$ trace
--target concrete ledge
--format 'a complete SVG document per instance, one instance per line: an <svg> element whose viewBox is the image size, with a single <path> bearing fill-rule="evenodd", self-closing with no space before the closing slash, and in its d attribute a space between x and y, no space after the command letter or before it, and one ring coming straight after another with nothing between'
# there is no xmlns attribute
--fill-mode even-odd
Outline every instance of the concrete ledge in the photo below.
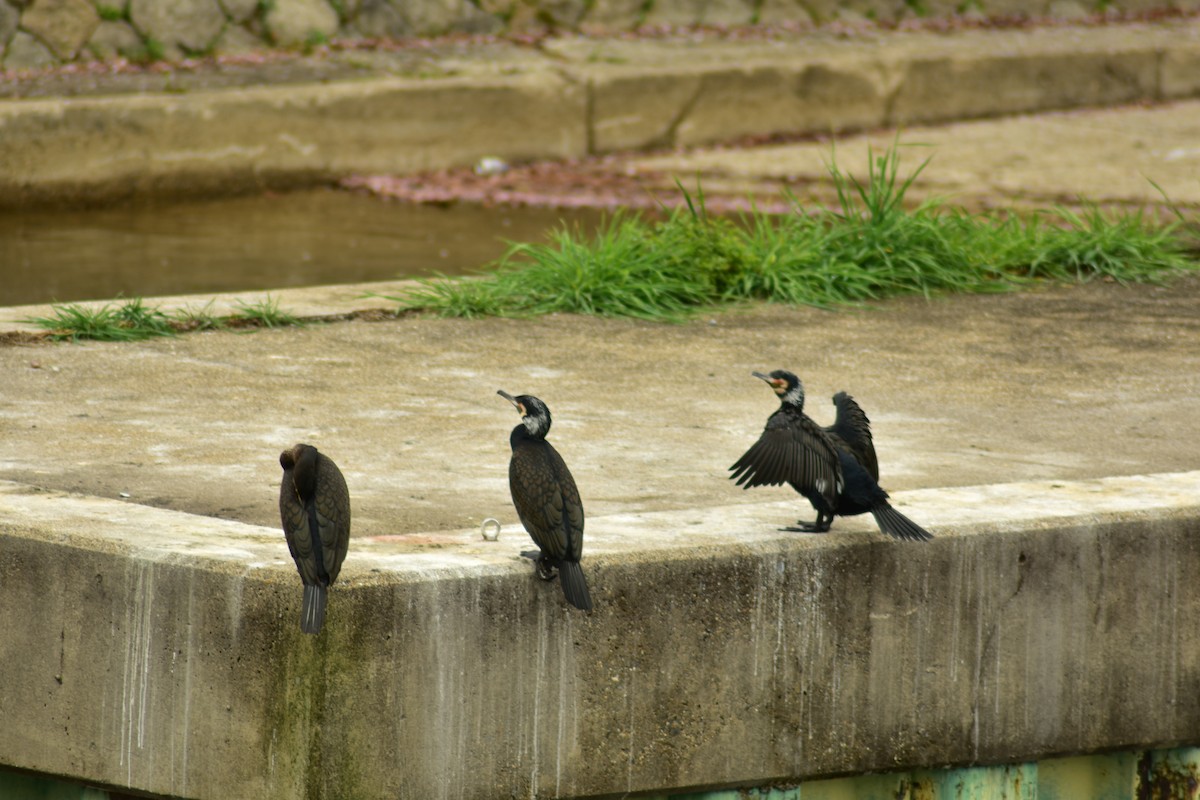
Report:
<svg viewBox="0 0 1200 800"><path fill-rule="evenodd" d="M497 44L473 53L431 53L429 74L381 54L358 75L317 83L206 88L204 74L181 76L178 92L0 100L0 207L38 202L96 200L132 195L217 193L318 182L354 173L409 172L467 165L487 155L513 160L561 159L621 150L706 144L752 135L805 134L1111 104L1188 98L1200 93L1200 21L1185 19L1164 23L1016 30L966 30L946 36L925 32L877 32L838 39L825 32L770 41L552 38L537 52ZM108 92L119 92L118 75L106 84Z"/></svg>
<svg viewBox="0 0 1200 800"><path fill-rule="evenodd" d="M864 520L846 520L827 538L776 533L797 510L794 501L592 518L585 563L598 608L591 617L566 611L556 587L539 583L520 555L527 537L511 525L493 545L471 531L357 538L331 601L326 631L317 639L298 632L299 589L277 530L105 500L0 484L0 570L6 621L0 656L7 687L0 697L0 763L180 798L579 796L745 784L931 765L1028 761L1052 755L1171 745L1194 740L1200 725L1200 641L1181 634L1200 626L1200 584L1191 578L1200 553L1200 471L1073 482L1012 484L895 493L896 503L939 535L927 546L884 541Z"/></svg>
<svg viewBox="0 0 1200 800"><path fill-rule="evenodd" d="M202 310L214 316L230 316L239 313L242 305L276 302L281 310L301 320L309 320L341 316L368 311L394 311L398 303L384 298L397 295L415 285L414 281L405 279L364 283L209 294L164 296L146 300L147 305L169 314L177 312ZM57 303L0 307L0 333L39 333L43 329L26 321L33 318L53 317ZM124 299L86 301L65 304L93 311L106 307L120 306Z"/></svg>
<svg viewBox="0 0 1200 800"><path fill-rule="evenodd" d="M356 172L413 172L472 162L484 153L512 160L576 157L586 153L585 92L551 73L532 73L503 78L474 77L431 80L380 78L363 81L293 86L266 86L200 91L182 95L154 94L0 101L0 207L61 199L102 200L137 195L234 193L256 188L318 183ZM542 124L547 117L557 120L553 126Z"/></svg>

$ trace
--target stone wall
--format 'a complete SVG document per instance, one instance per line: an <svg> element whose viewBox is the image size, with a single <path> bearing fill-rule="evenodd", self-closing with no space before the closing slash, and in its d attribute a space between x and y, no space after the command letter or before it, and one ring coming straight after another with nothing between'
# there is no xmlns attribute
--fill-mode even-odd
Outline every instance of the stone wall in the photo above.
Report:
<svg viewBox="0 0 1200 800"><path fill-rule="evenodd" d="M632 30L643 26L744 25L759 23L821 23L840 18L891 20L923 16L975 15L1080 17L1098 11L1140 12L1155 8L1194 4L1196 0L0 0L0 51L4 70L36 69L66 63L123 57L134 61L175 60L189 56L241 53L271 47L305 48L337 38L364 39L463 34L519 35L554 30L605 32Z"/></svg>

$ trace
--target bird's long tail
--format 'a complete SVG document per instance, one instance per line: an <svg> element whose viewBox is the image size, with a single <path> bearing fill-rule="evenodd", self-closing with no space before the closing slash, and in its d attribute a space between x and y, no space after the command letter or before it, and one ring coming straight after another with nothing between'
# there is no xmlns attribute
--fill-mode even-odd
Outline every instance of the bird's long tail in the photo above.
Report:
<svg viewBox="0 0 1200 800"><path fill-rule="evenodd" d="M558 567L561 585L567 601L577 608L589 612L594 608L583 572L579 563L570 561L562 561Z"/></svg>
<svg viewBox="0 0 1200 800"><path fill-rule="evenodd" d="M303 632L309 634L318 634L322 628L325 616L327 596L327 590L325 586L317 584L304 584L301 619L300 627Z"/></svg>
<svg viewBox="0 0 1200 800"><path fill-rule="evenodd" d="M934 536L886 503L884 502L870 510L882 531L897 539L915 541L930 541Z"/></svg>

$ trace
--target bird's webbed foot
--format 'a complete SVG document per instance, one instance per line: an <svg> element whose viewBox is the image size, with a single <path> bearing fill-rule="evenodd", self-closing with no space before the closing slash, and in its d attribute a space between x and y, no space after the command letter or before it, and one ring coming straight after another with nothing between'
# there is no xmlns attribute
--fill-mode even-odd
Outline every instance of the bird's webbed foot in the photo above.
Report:
<svg viewBox="0 0 1200 800"><path fill-rule="evenodd" d="M557 570L548 558L544 556L537 560L537 572L540 579L544 581L550 581L557 577Z"/></svg>
<svg viewBox="0 0 1200 800"><path fill-rule="evenodd" d="M798 521L796 525L783 528L780 530L790 532L815 533L825 533L829 531L831 527L833 516L819 513L815 522L811 523L806 523L802 521Z"/></svg>

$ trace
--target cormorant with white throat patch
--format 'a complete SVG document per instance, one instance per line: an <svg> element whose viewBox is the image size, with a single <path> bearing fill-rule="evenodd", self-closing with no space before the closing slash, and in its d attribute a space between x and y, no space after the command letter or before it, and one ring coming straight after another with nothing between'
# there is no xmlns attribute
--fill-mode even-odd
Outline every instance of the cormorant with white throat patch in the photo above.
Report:
<svg viewBox="0 0 1200 800"><path fill-rule="evenodd" d="M545 438L551 426L550 410L539 398L527 395L513 396L501 390L497 393L513 404L522 419L509 436L512 453L509 469L509 479L511 496L521 522L540 550L537 560L538 574L544 580L552 580L557 572L565 598L572 606L590 612L594 606L580 565L584 527L584 512L575 482L562 457Z"/></svg>
<svg viewBox="0 0 1200 800"><path fill-rule="evenodd" d="M867 417L849 395L840 391L833 399L838 412L834 425L824 429L803 413L804 391L801 382L793 373L777 369L768 375L757 372L751 374L766 382L780 398L781 406L769 418L762 436L731 468L731 478L744 487L788 484L809 501L817 512L817 520L810 524L800 523L784 530L821 533L829 530L834 516L849 516L870 512L882 531L898 539L924 541L932 539L932 535L897 511L888 502L888 494L878 485L878 467Z"/></svg>

